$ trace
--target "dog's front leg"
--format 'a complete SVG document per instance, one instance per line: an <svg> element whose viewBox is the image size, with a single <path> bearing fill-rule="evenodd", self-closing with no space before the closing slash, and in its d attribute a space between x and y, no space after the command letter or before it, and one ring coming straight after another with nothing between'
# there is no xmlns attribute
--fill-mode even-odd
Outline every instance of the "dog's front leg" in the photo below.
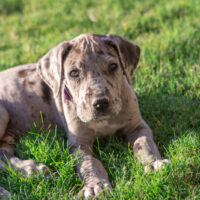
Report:
<svg viewBox="0 0 200 200"><path fill-rule="evenodd" d="M147 124L143 121L137 128L132 131L129 131L129 132L125 134L126 138L126 139L130 144L133 148L135 158L136 156L145 166L145 171L146 173L149 169L158 170L162 168L163 164L170 162L167 159L163 160L162 159L157 147L153 139L153 135L151 130Z"/></svg>
<svg viewBox="0 0 200 200"><path fill-rule="evenodd" d="M80 191L79 196L83 198L93 197L102 192L106 190L105 189L109 190L111 189L111 185L108 179L108 175L101 162L92 156L91 147L84 145L75 145L71 146L70 151L73 155L73 156L78 158L78 163L77 161L76 169L80 176L84 181L84 186L82 190Z"/></svg>

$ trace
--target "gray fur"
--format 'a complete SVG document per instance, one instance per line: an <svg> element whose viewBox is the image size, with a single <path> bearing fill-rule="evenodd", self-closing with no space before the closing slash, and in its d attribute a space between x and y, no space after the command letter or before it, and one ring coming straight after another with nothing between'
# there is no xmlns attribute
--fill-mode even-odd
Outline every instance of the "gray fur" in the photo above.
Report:
<svg viewBox="0 0 200 200"><path fill-rule="evenodd" d="M34 172L45 171L46 167L33 161L23 161L14 156L14 149L10 143L21 137L23 133L29 129L35 121L39 126L41 125L40 112L45 116L44 124L53 126L57 125L66 131L69 141L71 154L75 155L79 148L79 156L82 158L77 167L78 172L85 182L85 185L80 194L83 198L93 196L102 191L104 187L111 189L111 185L108 179L108 175L100 161L93 157L91 149L96 138L103 135L112 134L120 130L134 150L134 155L145 165L149 165L158 170L166 160L162 161L158 150L153 140L153 136L151 130L141 117L136 96L131 85L131 78L139 60L140 50L138 46L119 36L113 35L107 35L83 34L69 42L62 42L48 52L38 63L19 66L0 73L0 150L1 168L5 167L6 163L4 157L6 156L13 167L23 171L28 175ZM94 105L103 98L109 104L103 112L98 111ZM74 78L70 77L70 72L75 68L79 70L79 78ZM67 87L73 99L68 101L64 96L64 90ZM112 71L110 67L113 63L118 66L116 70Z"/></svg>
<svg viewBox="0 0 200 200"><path fill-rule="evenodd" d="M0 199L2 200L6 200L10 199L10 197L9 199L10 195L8 191L1 187L0 188Z"/></svg>

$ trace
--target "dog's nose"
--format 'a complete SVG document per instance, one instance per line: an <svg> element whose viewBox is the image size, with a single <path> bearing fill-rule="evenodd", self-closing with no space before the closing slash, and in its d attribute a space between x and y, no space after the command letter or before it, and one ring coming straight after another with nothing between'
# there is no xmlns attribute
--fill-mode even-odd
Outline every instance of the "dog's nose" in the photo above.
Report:
<svg viewBox="0 0 200 200"><path fill-rule="evenodd" d="M104 111L108 108L109 104L109 103L108 99L104 98L96 100L93 104L94 108L98 111Z"/></svg>

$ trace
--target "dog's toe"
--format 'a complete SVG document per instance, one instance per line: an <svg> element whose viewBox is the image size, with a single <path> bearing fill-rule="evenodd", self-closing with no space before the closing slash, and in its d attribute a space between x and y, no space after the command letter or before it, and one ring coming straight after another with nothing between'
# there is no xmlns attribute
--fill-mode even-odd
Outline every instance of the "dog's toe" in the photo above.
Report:
<svg viewBox="0 0 200 200"><path fill-rule="evenodd" d="M167 159L163 159L165 160L157 160L146 166L145 167L145 173L146 173L153 170L157 171L162 169L165 165L169 163L169 160Z"/></svg>
<svg viewBox="0 0 200 200"><path fill-rule="evenodd" d="M39 163L37 166L37 168L39 172L44 174L47 175L50 173L50 169L45 165L43 163Z"/></svg>
<svg viewBox="0 0 200 200"><path fill-rule="evenodd" d="M42 163L35 163L32 165L25 166L24 165L23 170L27 176L34 176L36 174L43 174L48 175L50 171L48 167Z"/></svg>
<svg viewBox="0 0 200 200"><path fill-rule="evenodd" d="M155 170L157 171L161 169L165 166L165 164L169 163L169 160L167 159L163 159L165 160L158 160L153 163L154 169Z"/></svg>
<svg viewBox="0 0 200 200"><path fill-rule="evenodd" d="M24 173L25 175L30 176L34 176L36 174L43 174L47 175L50 171L48 167L42 163L38 163L32 160L17 160L17 162L13 162L14 166L20 171Z"/></svg>
<svg viewBox="0 0 200 200"><path fill-rule="evenodd" d="M78 193L78 197L81 197L82 199L86 199L94 197L103 193L106 191L110 191L112 189L111 184L107 181L103 181L99 182L96 183L94 181L93 183L91 182L84 186L82 190Z"/></svg>

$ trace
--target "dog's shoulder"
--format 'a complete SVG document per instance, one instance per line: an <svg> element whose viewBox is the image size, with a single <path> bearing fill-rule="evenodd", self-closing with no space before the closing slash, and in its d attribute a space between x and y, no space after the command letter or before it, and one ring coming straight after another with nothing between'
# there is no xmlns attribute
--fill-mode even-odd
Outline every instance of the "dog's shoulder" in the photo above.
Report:
<svg viewBox="0 0 200 200"><path fill-rule="evenodd" d="M36 68L37 64L26 64L28 65L23 65L12 68L1 72L0 75L0 103L8 112L12 120L13 124L15 124L17 129L19 129L25 125L30 126L34 123L32 122L37 122L37 124L41 124L41 113L44 115L42 116L47 118L44 120L50 124L53 118L54 111L52 111L53 107L53 95L51 90L40 77L38 73Z"/></svg>

